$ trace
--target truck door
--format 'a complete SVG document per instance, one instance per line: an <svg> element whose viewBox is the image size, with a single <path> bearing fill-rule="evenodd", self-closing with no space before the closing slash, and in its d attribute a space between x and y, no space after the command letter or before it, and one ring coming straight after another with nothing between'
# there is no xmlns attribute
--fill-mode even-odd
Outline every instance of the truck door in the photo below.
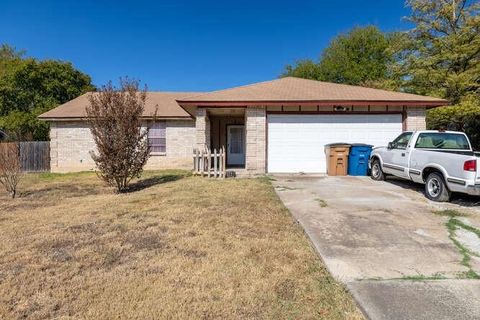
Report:
<svg viewBox="0 0 480 320"><path fill-rule="evenodd" d="M396 176L404 178L408 178L408 174L409 144L411 140L413 133L411 132L404 132L393 141L390 145L391 147L384 157L383 162L383 168L385 172Z"/></svg>

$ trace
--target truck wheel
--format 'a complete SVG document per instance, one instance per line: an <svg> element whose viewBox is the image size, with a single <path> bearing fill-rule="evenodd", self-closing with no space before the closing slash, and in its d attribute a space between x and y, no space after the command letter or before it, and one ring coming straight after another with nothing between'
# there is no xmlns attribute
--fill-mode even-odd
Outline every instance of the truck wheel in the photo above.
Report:
<svg viewBox="0 0 480 320"><path fill-rule="evenodd" d="M371 177L373 180L380 181L384 181L385 179L385 175L382 170L380 162L378 159L375 159L372 164L371 173Z"/></svg>
<svg viewBox="0 0 480 320"><path fill-rule="evenodd" d="M425 186L425 191L427 198L433 201L442 202L448 202L450 199L451 193L448 189L441 174L434 172L428 175Z"/></svg>

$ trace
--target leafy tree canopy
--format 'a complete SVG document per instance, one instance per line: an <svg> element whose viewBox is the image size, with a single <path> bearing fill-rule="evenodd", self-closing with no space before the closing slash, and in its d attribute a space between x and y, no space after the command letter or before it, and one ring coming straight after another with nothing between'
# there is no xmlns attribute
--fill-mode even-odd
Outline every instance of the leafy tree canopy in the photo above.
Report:
<svg viewBox="0 0 480 320"><path fill-rule="evenodd" d="M387 78L388 74L388 64L393 60L393 53L389 51L389 45L395 35L387 35L382 32L375 26L369 26L365 27L357 27L344 34L341 34L331 41L329 45L323 52L318 63L308 60L300 60L295 66L288 65L281 76L293 76L318 80L339 83L358 85L365 83Z"/></svg>
<svg viewBox="0 0 480 320"><path fill-rule="evenodd" d="M89 76L75 69L71 63L53 60L40 61L32 58L23 58L23 52L14 49L4 44L0 48L0 127L6 129L10 134L22 139L48 140L48 125L38 120L37 116L84 93L95 89Z"/></svg>
<svg viewBox="0 0 480 320"><path fill-rule="evenodd" d="M318 64L313 61L309 59L299 60L294 66L290 65L286 66L282 76L291 76L301 78L317 80L322 80L321 72Z"/></svg>
<svg viewBox="0 0 480 320"><path fill-rule="evenodd" d="M407 19L414 24L414 28L409 32L399 63L404 81L403 87L408 91L417 93L437 96L447 99L453 104L461 102L462 98L472 94L478 95L480 91L480 1L458 0L408 0L407 5L412 9L412 13Z"/></svg>
<svg viewBox="0 0 480 320"><path fill-rule="evenodd" d="M472 96L465 97L459 105L436 108L428 111L427 118L427 127L430 129L439 129L456 130L465 132L469 137L473 147L476 150L480 150L480 100Z"/></svg>

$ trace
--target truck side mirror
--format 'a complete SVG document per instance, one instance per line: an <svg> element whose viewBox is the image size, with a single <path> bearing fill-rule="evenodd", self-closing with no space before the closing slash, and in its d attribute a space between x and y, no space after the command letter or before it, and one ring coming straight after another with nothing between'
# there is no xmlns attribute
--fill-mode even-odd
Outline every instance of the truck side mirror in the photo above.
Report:
<svg viewBox="0 0 480 320"><path fill-rule="evenodd" d="M389 142L388 145L388 149L393 149L394 147L394 143L393 142Z"/></svg>

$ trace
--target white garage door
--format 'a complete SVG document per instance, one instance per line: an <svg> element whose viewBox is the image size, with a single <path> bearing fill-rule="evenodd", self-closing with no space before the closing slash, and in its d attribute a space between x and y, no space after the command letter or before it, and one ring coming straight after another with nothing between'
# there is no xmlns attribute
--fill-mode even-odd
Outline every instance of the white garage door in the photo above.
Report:
<svg viewBox="0 0 480 320"><path fill-rule="evenodd" d="M402 132L402 116L398 114L353 115L344 114L340 115L268 115L268 172L286 173L291 172L326 173L326 163L324 149L325 144L336 142L359 143L365 143L377 146L384 146Z"/></svg>

